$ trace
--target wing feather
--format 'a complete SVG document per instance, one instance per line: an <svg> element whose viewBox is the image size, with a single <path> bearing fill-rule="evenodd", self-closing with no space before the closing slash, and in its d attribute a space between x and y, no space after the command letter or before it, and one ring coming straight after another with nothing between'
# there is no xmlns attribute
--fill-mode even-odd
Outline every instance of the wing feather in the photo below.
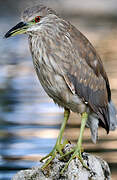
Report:
<svg viewBox="0 0 117 180"><path fill-rule="evenodd" d="M105 128L107 130L107 134L109 131L109 127L110 123L108 105L109 100L110 101L111 97L111 93L108 78L103 66L102 62L100 58L91 44L85 36L73 26L69 24L69 30L67 34L67 38L69 38L68 44L67 45L68 51L63 51L64 57L68 57L63 59L65 60L61 62L62 66L62 70L64 70L64 78L66 83L70 89L72 93L76 93L84 102L86 101L90 107L98 116L99 117L101 126Z"/></svg>

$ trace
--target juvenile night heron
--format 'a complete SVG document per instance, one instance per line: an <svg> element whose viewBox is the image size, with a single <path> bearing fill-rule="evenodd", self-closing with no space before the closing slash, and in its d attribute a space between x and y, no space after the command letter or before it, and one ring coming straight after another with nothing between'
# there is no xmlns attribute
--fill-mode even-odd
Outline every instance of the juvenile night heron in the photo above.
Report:
<svg viewBox="0 0 117 180"><path fill-rule="evenodd" d="M71 157L62 172L66 169L70 162L73 158L78 157L84 166L87 167L83 161L81 152L83 132L86 124L90 127L93 141L96 142L97 134L98 127L99 125L106 129L107 133L111 130L115 129L116 125L116 110L111 100L111 94L110 87L107 75L105 71L101 60L97 53L91 44L86 37L69 22L57 15L55 11L49 8L42 5L39 5L25 10L22 16L22 21L6 33L5 38L19 34L27 34L29 39L29 43L30 49L32 56L35 69L38 77L44 89L49 96L53 99L55 103L64 108L64 119L61 127L60 132L55 145L52 151L47 156L42 159L43 160L50 157L43 166L44 169L52 160L56 155L57 151L63 158L65 155L62 150L64 143L62 145L62 138L64 130L70 114L70 110L77 113L81 113L81 126L79 138L76 147L71 152Z"/></svg>

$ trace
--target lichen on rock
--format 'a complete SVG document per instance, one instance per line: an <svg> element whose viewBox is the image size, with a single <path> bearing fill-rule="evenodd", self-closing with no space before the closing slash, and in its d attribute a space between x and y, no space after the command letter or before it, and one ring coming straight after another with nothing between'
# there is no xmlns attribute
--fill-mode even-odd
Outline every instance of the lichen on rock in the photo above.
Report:
<svg viewBox="0 0 117 180"><path fill-rule="evenodd" d="M84 152L83 151L82 155L85 162L88 166L90 170L85 169L81 163L78 158L73 159L70 163L68 167L62 176L60 173L62 169L65 165L66 164L68 159L69 159L69 155L66 160L59 160L60 156L58 153L57 155L44 171L41 170L41 165L36 167L34 167L31 169L19 171L12 179L13 180L109 180L111 179L109 166L108 166L107 162L100 158L91 154ZM74 145L68 144L67 144L64 149L64 152L67 152L71 150L73 146Z"/></svg>

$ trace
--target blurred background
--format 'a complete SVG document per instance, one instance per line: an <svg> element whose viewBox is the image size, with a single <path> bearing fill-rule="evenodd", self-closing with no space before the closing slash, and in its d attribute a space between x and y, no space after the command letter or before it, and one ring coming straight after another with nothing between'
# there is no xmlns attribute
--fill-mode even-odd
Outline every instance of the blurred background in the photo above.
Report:
<svg viewBox="0 0 117 180"><path fill-rule="evenodd" d="M39 165L39 159L46 154L50 152L54 145L58 134L63 117L63 110L53 103L53 102L46 94L42 88L37 78L35 71L34 71L31 57L28 46L28 41L26 35L18 36L7 39L3 39L4 34L13 26L20 21L20 17L21 11L28 7L40 2L36 0L22 0L18 1L14 0L0 0L0 180L10 180L13 175L19 170L29 168L33 166ZM64 0L51 0L42 2L53 8L65 18L77 27L80 31L84 33L94 46L100 55L108 75L111 86L112 94L112 98L117 108L117 4L116 0ZM89 129L85 128L84 141L83 145L85 150L101 157L108 162L111 169L113 180L117 180L117 130L107 135L104 129L99 129L99 139L96 145L91 142ZM65 137L75 144L79 135L80 121L80 117L72 112L65 132Z"/></svg>

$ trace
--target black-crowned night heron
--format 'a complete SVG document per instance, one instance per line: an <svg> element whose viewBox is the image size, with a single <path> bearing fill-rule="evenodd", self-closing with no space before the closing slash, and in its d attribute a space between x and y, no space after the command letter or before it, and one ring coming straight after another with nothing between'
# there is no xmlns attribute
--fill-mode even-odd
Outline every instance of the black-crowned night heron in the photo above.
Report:
<svg viewBox="0 0 117 180"><path fill-rule="evenodd" d="M115 129L116 125L116 110L111 100L111 93L108 78L103 66L102 62L100 58L91 44L86 37L69 22L57 15L55 11L42 5L39 5L25 10L22 16L22 21L6 33L5 38L19 34L27 34L29 38L29 45L33 60L35 70L42 85L47 94L53 99L55 103L64 108L64 119L61 127L60 132L55 145L52 151L47 156L42 159L43 160L50 157L43 166L42 169L46 167L52 160L55 156L58 151L63 158L65 155L62 150L64 143L62 145L62 138L65 126L68 120L70 114L70 110L77 113L81 113L81 127L80 132L79 139L75 148L70 152L72 155L62 172L66 169L72 159L78 156L84 166L87 167L83 160L81 152L83 132L86 124L87 123L91 130L92 140L96 143L98 125L99 125L106 129L108 134L110 129Z"/></svg>

